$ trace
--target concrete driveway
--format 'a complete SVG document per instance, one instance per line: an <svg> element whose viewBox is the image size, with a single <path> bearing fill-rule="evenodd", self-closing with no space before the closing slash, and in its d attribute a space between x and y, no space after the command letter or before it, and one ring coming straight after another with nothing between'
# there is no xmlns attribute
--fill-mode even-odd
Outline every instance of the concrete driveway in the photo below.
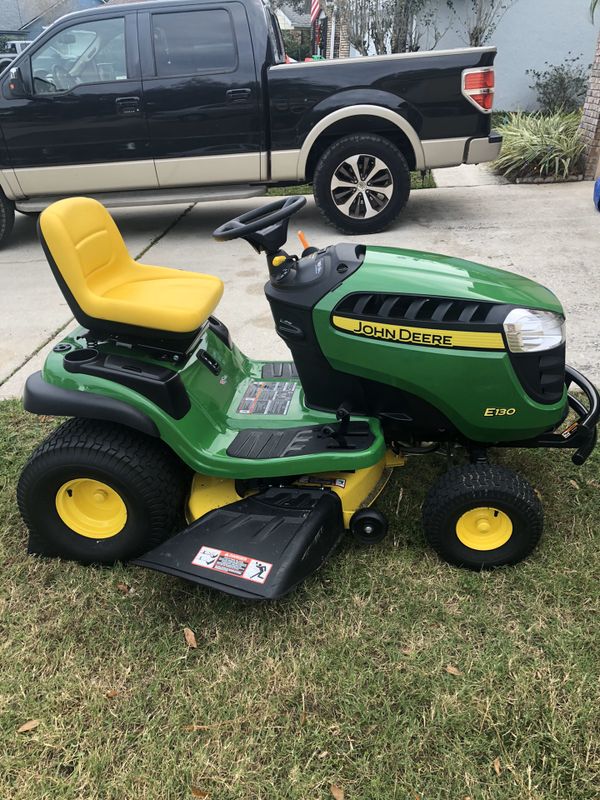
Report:
<svg viewBox="0 0 600 800"><path fill-rule="evenodd" d="M433 251L477 261L516 272L545 284L561 298L568 316L568 362L600 383L598 310L600 298L600 281L596 273L600 240L600 217L592 205L590 182L550 185L486 185L414 191L400 222L391 231L368 238L373 243ZM209 235L221 222L266 202L265 198L208 204L115 210L114 216L133 255L143 254L143 262L177 267L216 274L225 281L225 294L217 313L229 327L235 340L250 357L286 358L288 351L272 330L272 321L262 288L267 276L266 262L243 241L218 244ZM63 328L70 325L70 312L52 277L36 238L35 221L17 214L14 236L0 254L0 397L20 396L25 377L42 363L45 352ZM346 239L325 224L310 198L307 206L290 226L289 251L299 250L293 231L302 227L311 244L322 245Z"/></svg>

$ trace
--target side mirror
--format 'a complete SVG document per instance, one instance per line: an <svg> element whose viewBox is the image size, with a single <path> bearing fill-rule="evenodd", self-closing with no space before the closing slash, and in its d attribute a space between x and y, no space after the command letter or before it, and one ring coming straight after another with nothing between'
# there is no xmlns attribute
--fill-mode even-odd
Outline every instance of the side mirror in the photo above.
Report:
<svg viewBox="0 0 600 800"><path fill-rule="evenodd" d="M5 88L9 97L16 99L28 97L28 93L19 67L10 68L8 81L5 84Z"/></svg>

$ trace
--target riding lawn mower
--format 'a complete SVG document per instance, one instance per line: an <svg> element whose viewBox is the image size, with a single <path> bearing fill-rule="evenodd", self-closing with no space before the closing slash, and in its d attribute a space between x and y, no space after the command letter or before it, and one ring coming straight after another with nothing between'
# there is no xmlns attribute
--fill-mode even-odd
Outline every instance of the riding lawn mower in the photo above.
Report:
<svg viewBox="0 0 600 800"><path fill-rule="evenodd" d="M274 599L287 593L322 565L347 531L362 545L378 543L385 537L389 522L374 505L392 473L412 456L442 452L454 465L430 489L423 506L423 535L440 556L452 564L478 570L514 564L530 554L540 538L544 517L537 493L519 474L489 461L491 448L570 448L574 464L583 464L595 446L599 404L598 390L582 375L566 365L563 306L551 291L521 276L456 258L409 250L344 243L321 248L305 246L300 257L285 252L289 220L307 201L299 197L281 199L231 220L213 232L219 242L243 237L258 253L265 252L270 277L264 288L277 333L290 348L291 361L250 361L232 341L226 325L213 314L224 290L219 277L138 263L131 258L110 214L91 198L62 199L47 208L38 219L41 242L54 276L79 325L50 351L43 369L28 378L23 405L31 413L69 417L33 452L20 477L17 501L28 528L30 553L100 564L127 561L245 598Z"/></svg>

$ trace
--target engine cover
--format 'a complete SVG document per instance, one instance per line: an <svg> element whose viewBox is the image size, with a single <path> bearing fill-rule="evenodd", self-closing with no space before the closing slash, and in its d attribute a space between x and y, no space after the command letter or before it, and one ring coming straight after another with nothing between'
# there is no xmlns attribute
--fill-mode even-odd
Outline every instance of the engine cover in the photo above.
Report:
<svg viewBox="0 0 600 800"><path fill-rule="evenodd" d="M319 256L330 265L320 280L312 269L309 293L299 278L306 266L301 261L295 274L286 276L277 287L266 287L278 331L291 348L309 407L334 410L344 402L356 412L377 416L397 429L424 439L461 438L484 444L532 438L558 424L566 410L564 345L549 351L519 354L508 351L502 323L513 308L537 309L563 314L562 305L550 290L526 278L464 260L414 251L375 247L355 248L356 257L364 253L360 263L347 258L349 245L337 245ZM337 284L331 278L337 272Z"/></svg>

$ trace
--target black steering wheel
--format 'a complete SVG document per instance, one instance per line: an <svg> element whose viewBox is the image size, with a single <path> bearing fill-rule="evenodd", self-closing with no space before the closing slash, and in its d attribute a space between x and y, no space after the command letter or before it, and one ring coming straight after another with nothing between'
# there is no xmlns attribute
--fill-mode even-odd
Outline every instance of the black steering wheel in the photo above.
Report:
<svg viewBox="0 0 600 800"><path fill-rule="evenodd" d="M259 252L265 249L267 253L274 253L281 248L287 239L287 230L290 217L299 211L306 203L306 198L301 195L291 197L286 197L240 215L215 229L212 235L218 241L228 241L239 238L243 238L247 241Z"/></svg>

